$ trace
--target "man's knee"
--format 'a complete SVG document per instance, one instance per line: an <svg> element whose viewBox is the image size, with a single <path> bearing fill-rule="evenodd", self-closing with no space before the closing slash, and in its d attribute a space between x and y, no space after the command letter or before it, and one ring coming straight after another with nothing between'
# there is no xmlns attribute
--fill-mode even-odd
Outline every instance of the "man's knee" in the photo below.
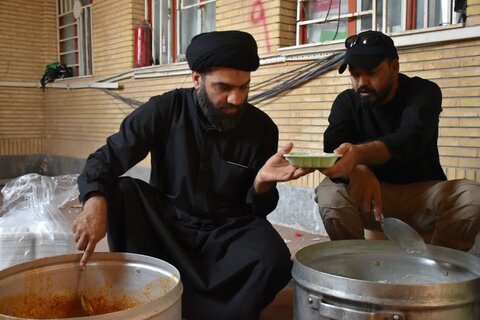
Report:
<svg viewBox="0 0 480 320"><path fill-rule="evenodd" d="M345 183L336 183L332 182L329 178L325 178L317 187L315 190L315 200L319 207L327 206L328 207L338 207L345 206L346 203L350 203L349 196Z"/></svg>
<svg viewBox="0 0 480 320"><path fill-rule="evenodd" d="M323 218L324 227L328 234L331 240L359 239L364 239L364 227L362 222L359 216L345 215L340 216L330 215L326 214Z"/></svg>
<svg viewBox="0 0 480 320"><path fill-rule="evenodd" d="M290 251L282 238L276 234L276 230L275 233L269 236L267 231L261 240L264 245L258 247L258 250L255 254L261 267L261 272L269 282L268 287L272 288L275 293L285 286L291 278L291 272L293 264Z"/></svg>
<svg viewBox="0 0 480 320"><path fill-rule="evenodd" d="M291 255L289 249L282 238L274 235L271 237L266 236L263 240L264 246L261 246L257 253L257 257L261 260L264 267L264 271L267 273L272 273L285 276L290 277L291 270L292 266Z"/></svg>
<svg viewBox="0 0 480 320"><path fill-rule="evenodd" d="M128 177L119 177L113 185L113 188L114 192L121 193L129 193L133 190L136 189L136 185L137 185L139 180L126 176Z"/></svg>
<svg viewBox="0 0 480 320"><path fill-rule="evenodd" d="M287 247L278 247L274 250L267 250L263 252L263 256L264 264L269 271L270 272L278 273L279 275L283 275L282 274L288 278L290 277L292 266L291 254Z"/></svg>
<svg viewBox="0 0 480 320"><path fill-rule="evenodd" d="M319 212L326 230L331 240L352 239L362 239L364 231L363 224L360 212L350 196L345 183L335 183L326 177L316 189L316 193L315 200L319 207Z"/></svg>
<svg viewBox="0 0 480 320"><path fill-rule="evenodd" d="M451 201L448 207L454 210L451 215L451 219L459 220L469 224L472 232L476 233L480 231L480 184L474 181L465 179L455 180L449 181L452 185Z"/></svg>
<svg viewBox="0 0 480 320"><path fill-rule="evenodd" d="M457 180L452 181L456 190L459 194L458 199L462 204L469 205L474 205L480 208L480 183L471 180L465 179Z"/></svg>
<svg viewBox="0 0 480 320"><path fill-rule="evenodd" d="M315 201L317 202L319 208L319 212L323 221L331 219L345 219L345 211L358 216L358 210L351 198L344 183L335 183L326 178L316 189Z"/></svg>

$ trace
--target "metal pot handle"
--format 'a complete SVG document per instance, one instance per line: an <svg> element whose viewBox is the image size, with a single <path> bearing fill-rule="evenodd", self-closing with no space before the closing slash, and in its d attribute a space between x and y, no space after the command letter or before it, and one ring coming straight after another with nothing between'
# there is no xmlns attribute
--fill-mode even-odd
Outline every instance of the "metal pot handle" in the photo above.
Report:
<svg viewBox="0 0 480 320"><path fill-rule="evenodd" d="M323 300L319 297L313 295L309 295L308 300L308 305L313 309L317 310L320 315L329 319L338 319L361 320L382 320L386 319L393 320L406 320L405 316L403 312L393 311L387 311L385 310L369 312L347 308L342 306L336 306L328 303Z"/></svg>

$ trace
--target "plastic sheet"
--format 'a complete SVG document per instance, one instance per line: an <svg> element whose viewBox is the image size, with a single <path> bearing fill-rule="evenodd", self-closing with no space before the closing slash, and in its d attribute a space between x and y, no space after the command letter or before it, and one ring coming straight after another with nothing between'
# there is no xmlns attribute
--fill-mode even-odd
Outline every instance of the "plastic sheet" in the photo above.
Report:
<svg viewBox="0 0 480 320"><path fill-rule="evenodd" d="M78 197L77 175L65 175L52 177L42 176L38 174L30 173L19 177L7 183L1 191L4 199L0 212L0 270L13 265L35 259L55 255L71 253L77 253L70 224L59 209L68 202Z"/></svg>

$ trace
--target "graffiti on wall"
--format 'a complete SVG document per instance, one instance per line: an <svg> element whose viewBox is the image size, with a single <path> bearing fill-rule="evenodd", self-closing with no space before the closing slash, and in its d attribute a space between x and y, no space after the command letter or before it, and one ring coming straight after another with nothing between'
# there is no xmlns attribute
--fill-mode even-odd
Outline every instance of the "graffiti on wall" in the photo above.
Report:
<svg viewBox="0 0 480 320"><path fill-rule="evenodd" d="M263 26L263 28L265 39L267 50L269 52L271 52L271 47L269 29L268 29L266 12L264 4L265 3L261 0L254 0L254 3L251 10L250 15L250 19L252 23L252 24L257 25Z"/></svg>

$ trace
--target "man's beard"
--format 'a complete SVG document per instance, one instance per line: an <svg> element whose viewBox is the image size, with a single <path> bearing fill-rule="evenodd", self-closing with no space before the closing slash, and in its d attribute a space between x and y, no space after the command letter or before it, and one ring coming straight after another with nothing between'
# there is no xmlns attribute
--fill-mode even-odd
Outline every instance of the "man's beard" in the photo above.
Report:
<svg viewBox="0 0 480 320"><path fill-rule="evenodd" d="M201 109L204 115L210 123L218 128L222 131L226 131L235 127L239 124L242 116L245 110L246 100L239 106L228 104L230 103L215 106L208 96L203 83L197 91L198 102ZM237 112L232 114L225 114L221 111L229 108L233 108L237 109Z"/></svg>
<svg viewBox="0 0 480 320"><path fill-rule="evenodd" d="M372 88L363 86L358 88L356 94L359 100L362 107L370 107L382 105L385 101L387 97L392 89L393 82L391 81L377 91ZM370 93L370 97L364 97L359 94L362 93L366 93Z"/></svg>

